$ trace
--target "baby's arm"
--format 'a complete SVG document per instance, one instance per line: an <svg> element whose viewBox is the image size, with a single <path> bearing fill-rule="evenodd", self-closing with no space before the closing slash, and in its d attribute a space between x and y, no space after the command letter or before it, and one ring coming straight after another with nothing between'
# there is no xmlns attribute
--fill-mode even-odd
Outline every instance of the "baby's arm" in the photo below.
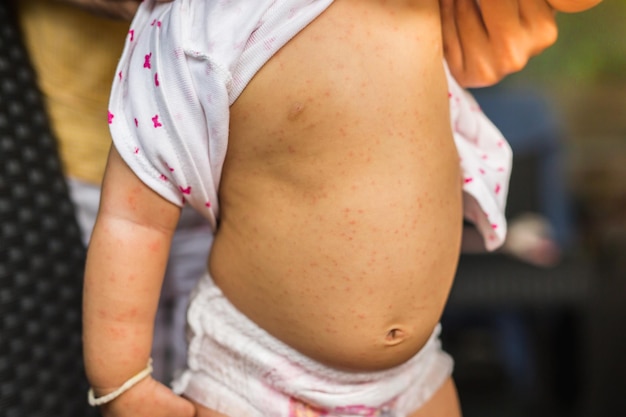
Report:
<svg viewBox="0 0 626 417"><path fill-rule="evenodd" d="M164 200L140 181L127 166L114 148L111 149L103 185L101 206L88 253L85 278L83 309L84 355L87 375L97 397L113 392L131 377L146 367L150 354L153 332L153 324L171 240L181 209ZM194 415L194 406L151 378L147 378L101 409L105 417L137 416L137 415L190 417Z"/></svg>

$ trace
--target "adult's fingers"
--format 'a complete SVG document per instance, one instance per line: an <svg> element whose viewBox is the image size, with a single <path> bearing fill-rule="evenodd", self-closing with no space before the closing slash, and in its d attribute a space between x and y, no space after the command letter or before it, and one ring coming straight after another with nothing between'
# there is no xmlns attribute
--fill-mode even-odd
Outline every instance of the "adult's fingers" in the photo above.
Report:
<svg viewBox="0 0 626 417"><path fill-rule="evenodd" d="M493 84L510 74L524 68L530 58L539 53L556 41L557 29L553 10L546 0L440 0L444 51L450 70L460 84L466 87L480 87Z"/></svg>
<svg viewBox="0 0 626 417"><path fill-rule="evenodd" d="M463 56L463 52L456 23L455 0L440 0L440 8L442 27L442 38L445 57L449 67L453 74L462 73L464 67Z"/></svg>
<svg viewBox="0 0 626 417"><path fill-rule="evenodd" d="M476 45L471 49L471 44L464 48L467 64L477 68L477 74L483 76L485 81L495 82L507 75L519 71L525 67L531 57L537 55L556 41L557 29L553 10L546 0L480 0L480 8L482 19L488 38L487 45ZM477 57L483 61L473 62L467 57ZM475 47L484 48L482 52ZM475 82L481 82L476 77Z"/></svg>
<svg viewBox="0 0 626 417"><path fill-rule="evenodd" d="M490 37L499 34L506 29L511 29L511 26L516 27L521 24L521 2L524 2L528 0L480 0L480 7L485 27Z"/></svg>
<svg viewBox="0 0 626 417"><path fill-rule="evenodd" d="M520 14L523 24L528 27L533 35L533 40L531 52L535 56L556 42L558 35L558 28L555 18L556 12L546 0L525 0L520 3Z"/></svg>
<svg viewBox="0 0 626 417"><path fill-rule="evenodd" d="M499 68L493 64L497 61L493 54L493 49L482 14L482 2L480 8L476 0L455 0L455 12L456 24L463 56L463 74L458 81L463 85L473 87L482 86L494 83L501 78Z"/></svg>

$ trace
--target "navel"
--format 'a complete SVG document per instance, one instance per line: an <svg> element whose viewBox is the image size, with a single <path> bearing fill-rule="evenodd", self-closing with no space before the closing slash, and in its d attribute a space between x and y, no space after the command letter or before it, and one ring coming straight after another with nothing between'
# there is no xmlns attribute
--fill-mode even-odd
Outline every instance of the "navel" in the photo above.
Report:
<svg viewBox="0 0 626 417"><path fill-rule="evenodd" d="M385 344L388 346L394 346L399 344L406 340L406 332L398 327L394 327L388 331L385 338Z"/></svg>

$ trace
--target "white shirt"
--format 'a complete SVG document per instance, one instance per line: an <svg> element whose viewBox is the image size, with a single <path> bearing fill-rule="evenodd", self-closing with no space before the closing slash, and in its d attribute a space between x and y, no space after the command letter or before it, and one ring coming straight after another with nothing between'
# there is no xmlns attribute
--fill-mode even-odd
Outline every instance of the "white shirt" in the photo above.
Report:
<svg viewBox="0 0 626 417"><path fill-rule="evenodd" d="M152 189L169 201L180 206L187 202L207 218L215 229L219 213L218 189L228 143L230 106L265 62L295 35L325 10L334 0L219 0L207 1L180 0L169 3L157 3L153 0L143 2L132 23L113 86L108 118L116 149L135 174ZM502 244L506 235L505 205L511 166L511 149L500 133L480 110L471 96L458 85L446 69L450 93L451 121L464 177L464 211L466 218L475 223L485 240L486 247L491 250Z"/></svg>

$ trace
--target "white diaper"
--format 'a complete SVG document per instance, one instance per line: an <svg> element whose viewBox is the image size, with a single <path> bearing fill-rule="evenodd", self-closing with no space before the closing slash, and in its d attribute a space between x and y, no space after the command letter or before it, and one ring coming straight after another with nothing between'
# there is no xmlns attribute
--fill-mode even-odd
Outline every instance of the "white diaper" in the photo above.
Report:
<svg viewBox="0 0 626 417"><path fill-rule="evenodd" d="M441 348L439 338L440 326L438 325L423 349L407 362L389 370L373 372L345 372L334 369L312 360L273 337L247 318L232 305L207 274L201 281L193 296L188 315L190 342L187 370L173 383L174 390L209 408L232 417L309 417L322 416L337 417L358 416L405 417L419 408L432 397L452 373L453 361Z"/></svg>

